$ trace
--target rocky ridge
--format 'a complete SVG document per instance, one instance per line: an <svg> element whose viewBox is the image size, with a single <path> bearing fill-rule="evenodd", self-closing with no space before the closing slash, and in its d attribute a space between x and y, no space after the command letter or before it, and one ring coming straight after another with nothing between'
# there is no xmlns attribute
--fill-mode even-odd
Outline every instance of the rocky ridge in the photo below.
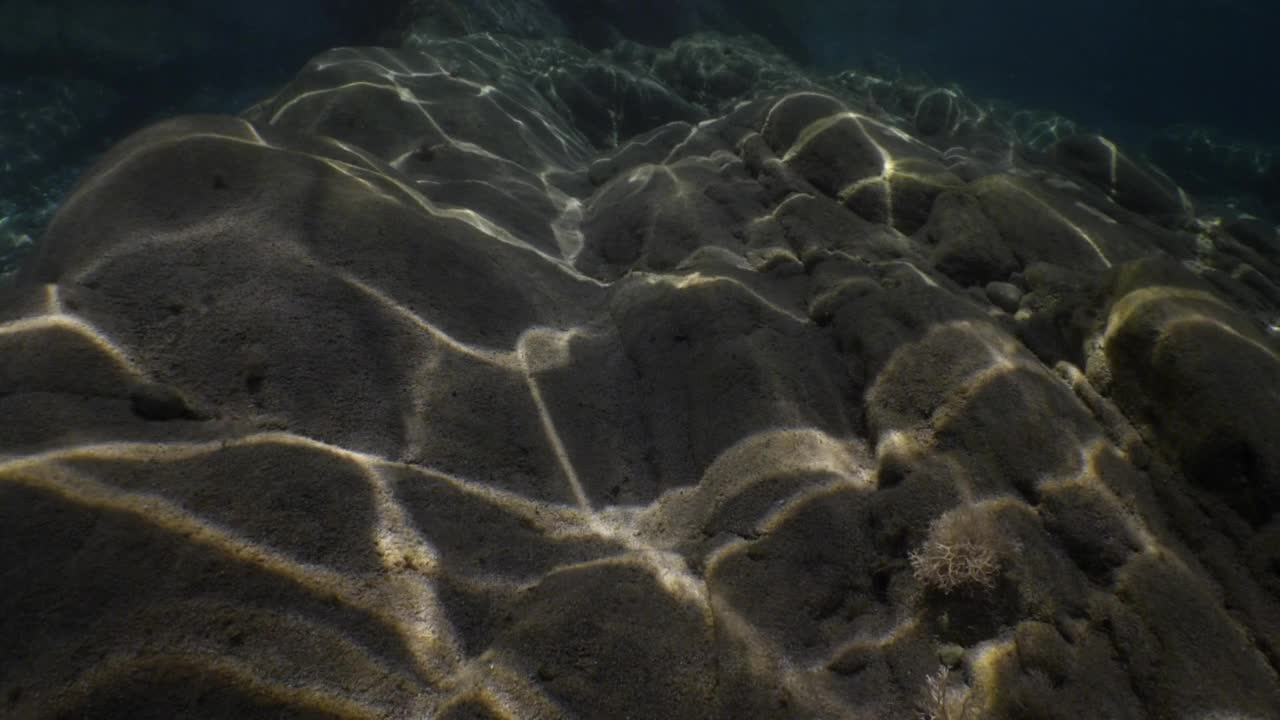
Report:
<svg viewBox="0 0 1280 720"><path fill-rule="evenodd" d="M660 52L627 45L593 54L568 42L482 34L415 41L408 49L337 49L314 58L290 84L240 117L177 117L124 140L80 179L0 307L0 706L7 717L874 718L1280 717L1280 409L1280 237L1265 223L1201 219L1186 192L1103 137L1054 132L1028 145L1016 125L943 88L912 93L856 73L815 81L760 44L701 34Z"/></svg>

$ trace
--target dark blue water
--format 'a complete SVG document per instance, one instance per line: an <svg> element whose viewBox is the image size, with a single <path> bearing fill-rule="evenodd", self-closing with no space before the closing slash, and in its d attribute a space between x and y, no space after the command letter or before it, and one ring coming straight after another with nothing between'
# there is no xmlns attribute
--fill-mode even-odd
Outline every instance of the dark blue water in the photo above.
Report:
<svg viewBox="0 0 1280 720"><path fill-rule="evenodd" d="M1001 0L972 3L925 0L838 3L810 1L805 11L793 13L798 33L810 39L816 61L834 67L860 62L869 53L884 53L943 82L957 82L973 94L1003 97L1020 104L1049 108L1120 135L1135 137L1175 124L1202 124L1244 140L1274 143L1280 140L1277 122L1280 101L1272 87L1280 62L1273 43L1280 28L1280 4L1223 0L1080 0L1064 4Z"/></svg>

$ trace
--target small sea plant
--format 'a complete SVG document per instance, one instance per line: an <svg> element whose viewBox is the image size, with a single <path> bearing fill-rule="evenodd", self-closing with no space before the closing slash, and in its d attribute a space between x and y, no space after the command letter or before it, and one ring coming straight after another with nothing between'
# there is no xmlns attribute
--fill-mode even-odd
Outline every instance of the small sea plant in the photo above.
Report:
<svg viewBox="0 0 1280 720"><path fill-rule="evenodd" d="M909 557L916 580L926 587L936 589L946 594L966 588L975 589L979 587L989 590L993 589L999 569L999 563L996 555L990 548L972 541L945 542L931 537L921 548L910 552Z"/></svg>
<svg viewBox="0 0 1280 720"><path fill-rule="evenodd" d="M978 703L974 702L974 693L968 685L951 682L951 669L944 666L926 680L925 691L918 715L919 720L978 720Z"/></svg>
<svg viewBox="0 0 1280 720"><path fill-rule="evenodd" d="M926 538L921 545L908 554L915 579L923 589L938 591L945 595L980 590L993 591L1002 570L1002 558L1008 558L1019 549L1020 545L1016 540L1004 536L981 506L961 506L943 515L930 524Z"/></svg>

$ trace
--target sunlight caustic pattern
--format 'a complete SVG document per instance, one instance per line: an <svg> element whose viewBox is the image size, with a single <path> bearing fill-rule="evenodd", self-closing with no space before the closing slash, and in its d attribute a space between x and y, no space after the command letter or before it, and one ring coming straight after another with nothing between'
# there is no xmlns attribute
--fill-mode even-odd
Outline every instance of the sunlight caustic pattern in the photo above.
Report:
<svg viewBox="0 0 1280 720"><path fill-rule="evenodd" d="M981 253L1009 258L995 278L1035 286L1049 263L1128 270L1138 244L1092 189L1004 154L986 175L962 182L954 159L853 98L813 92L767 93L600 148L586 139L616 137L627 75L613 70L599 128L567 84L583 58L557 46L477 35L408 51L337 49L316 59L288 86L239 118L183 118L143 131L107 155L51 226L17 309L0 319L0 414L22 420L0 438L0 580L0 636L22 662L0 665L0 714L25 719L174 707L174 714L354 718L871 718L928 716L953 698L985 717L1144 717L1147 711L1266 717L1280 640L1266 630L1278 611L1258 576L1185 532L1227 521L1241 498L1191 488L1182 474L1202 459L1163 452L1131 409L1146 401L1129 377L1196 375L1201 361L1237 362L1253 374L1275 372L1276 352L1210 291L1133 271L1087 330L1087 358L1059 352L1043 336L1060 328L1052 293L1001 309L936 257L957 223ZM990 559L974 586L937 581L911 557L979 546ZM1146 340L1168 338L1163 350L1212 331L1235 344L1229 357L1147 353ZM1240 429L1209 413L1179 419L1211 439ZM1226 463L1236 457L1207 442L1204 456ZM1160 677L1135 659L1160 655Z"/></svg>

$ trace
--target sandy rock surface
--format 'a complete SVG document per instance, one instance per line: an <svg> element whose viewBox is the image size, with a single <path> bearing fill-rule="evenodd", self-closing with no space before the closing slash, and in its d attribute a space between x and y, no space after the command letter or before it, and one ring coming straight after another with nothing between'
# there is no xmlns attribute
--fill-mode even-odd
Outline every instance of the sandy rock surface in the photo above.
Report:
<svg viewBox="0 0 1280 720"><path fill-rule="evenodd" d="M1280 287L1280 240L1270 228L1197 219L1192 198L1106 140L1079 136L1034 153L958 97L892 98L865 81L785 87L798 71L762 49L707 35L655 54L591 54L568 43L476 35L396 49L338 49L313 59L291 84L240 117L178 117L122 141L80 180L0 306L0 709L5 718L209 717L342 718L1280 718Z"/></svg>

